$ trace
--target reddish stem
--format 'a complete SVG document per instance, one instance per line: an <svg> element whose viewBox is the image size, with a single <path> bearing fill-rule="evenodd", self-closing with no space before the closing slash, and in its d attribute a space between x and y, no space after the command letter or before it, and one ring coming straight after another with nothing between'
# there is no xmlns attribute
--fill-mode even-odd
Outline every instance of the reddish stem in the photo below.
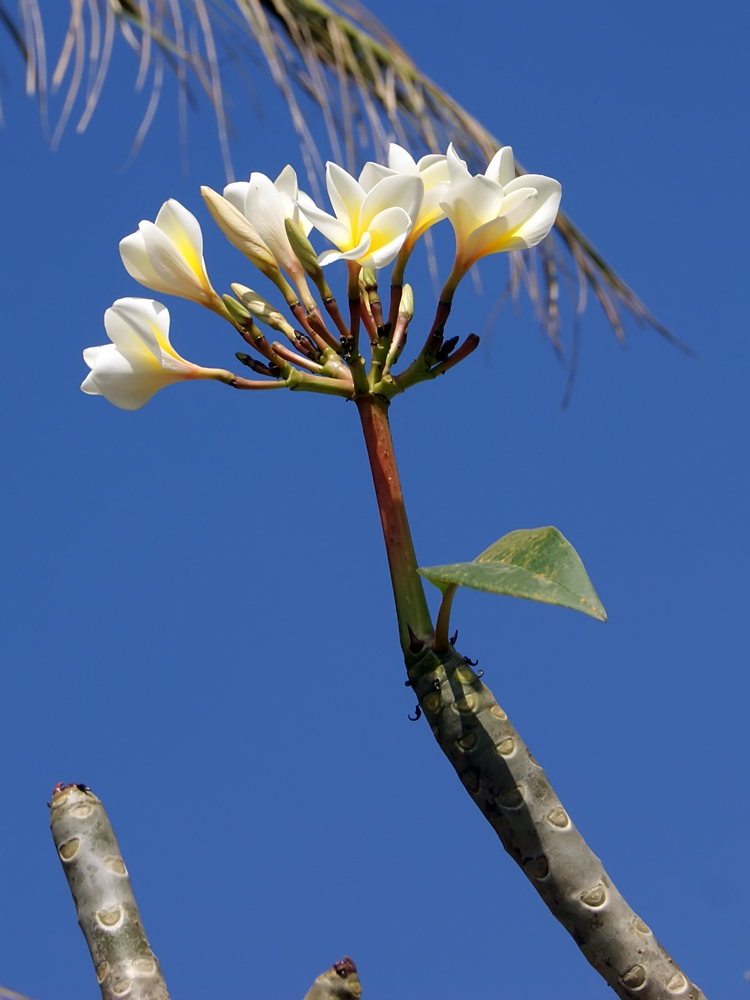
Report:
<svg viewBox="0 0 750 1000"><path fill-rule="evenodd" d="M371 345L378 344L378 339L376 325L374 319L368 311L363 296L360 299L360 313L362 322L368 334Z"/></svg>
<svg viewBox="0 0 750 1000"><path fill-rule="evenodd" d="M452 302L440 300L438 304L433 324L421 353L422 356L434 354L435 346L435 337L442 338L444 327L450 315Z"/></svg>
<svg viewBox="0 0 750 1000"><path fill-rule="evenodd" d="M282 380L266 381L254 380L250 380L237 376L233 376L231 381L227 383L234 388L242 390L260 390L269 389L286 388L286 383Z"/></svg>
<svg viewBox="0 0 750 1000"><path fill-rule="evenodd" d="M277 342L273 342L272 348L278 356L289 363L317 374L322 370L322 366L318 364Z"/></svg>
<svg viewBox="0 0 750 1000"><path fill-rule="evenodd" d="M390 294L389 317L389 322L391 325L391 331L395 327L403 290L402 283L391 285Z"/></svg>
<svg viewBox="0 0 750 1000"><path fill-rule="evenodd" d="M480 338L474 333L468 335L466 339L460 347L444 361L437 365L431 370L430 374L435 375L443 374L459 363L471 354L480 343Z"/></svg>
<svg viewBox="0 0 750 1000"><path fill-rule="evenodd" d="M310 325L306 311L300 302L290 305L290 311L301 327L304 332L307 333L321 352L329 346L326 342Z"/></svg>
<svg viewBox="0 0 750 1000"><path fill-rule="evenodd" d="M379 330L383 325L382 307L379 299L374 300L370 297L370 306L374 322L377 329Z"/></svg>
<svg viewBox="0 0 750 1000"><path fill-rule="evenodd" d="M382 525L397 612L401 644L405 651L409 645L409 627L419 636L423 637L432 633L433 629L421 579L417 573L417 562L405 508L393 447L387 412L387 404L370 395L356 398L368 453Z"/></svg>
<svg viewBox="0 0 750 1000"><path fill-rule="evenodd" d="M347 327L342 317L335 298L324 299L324 305L329 315L338 329L339 333L343 339L347 339L349 332Z"/></svg>
<svg viewBox="0 0 750 1000"><path fill-rule="evenodd" d="M330 332L326 326L320 313L316 310L309 312L307 318L311 329L318 334L323 341L330 347L336 349L340 347L339 343Z"/></svg>
<svg viewBox="0 0 750 1000"><path fill-rule="evenodd" d="M253 320L249 320L246 327L235 324L236 328L247 344L255 349L268 360L280 367L284 365L272 349L264 334L263 335Z"/></svg>

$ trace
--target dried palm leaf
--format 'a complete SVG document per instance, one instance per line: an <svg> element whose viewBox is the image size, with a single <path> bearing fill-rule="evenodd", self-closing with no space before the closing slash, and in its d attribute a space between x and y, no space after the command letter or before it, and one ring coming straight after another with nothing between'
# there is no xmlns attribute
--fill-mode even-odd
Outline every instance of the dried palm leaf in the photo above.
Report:
<svg viewBox="0 0 750 1000"><path fill-rule="evenodd" d="M31 999L24 995L0 986L0 1000L29 1000Z"/></svg>
<svg viewBox="0 0 750 1000"><path fill-rule="evenodd" d="M72 63L73 68L63 108L53 135L53 144L60 139L83 80L87 35L90 82L78 131L85 129L100 96L109 61L116 24L124 40L140 53L137 87L143 87L151 72L151 97L134 145L135 152L146 134L158 104L165 60L179 77L180 119L184 124L189 75L196 79L213 105L227 177L232 180L227 117L219 54L240 66L254 57L253 44L258 47L288 104L314 190L322 163L298 98L304 93L320 107L334 156L352 170L369 152L381 157L391 137L417 151L442 151L451 141L473 170L481 170L501 144L473 117L419 70L391 35L358 0L154 0L70 0L70 21L52 79L52 92L61 86ZM655 317L564 213L559 214L553 233L535 250L511 253L509 293L515 300L522 285L526 289L536 314L556 351L561 354L561 277L568 291L573 322L573 344L567 397L572 386L578 349L580 316L586 304L586 289L591 288L618 339L624 340L623 313L654 330L681 349L691 354ZM18 24L0 1L0 20L25 58L28 90L38 95L43 112L46 107L46 59L39 0L20 0L21 17Z"/></svg>

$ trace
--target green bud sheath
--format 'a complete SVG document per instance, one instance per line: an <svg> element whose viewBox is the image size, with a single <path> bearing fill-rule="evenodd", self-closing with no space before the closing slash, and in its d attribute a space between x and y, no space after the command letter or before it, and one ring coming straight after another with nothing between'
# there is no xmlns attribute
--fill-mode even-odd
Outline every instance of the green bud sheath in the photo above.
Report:
<svg viewBox="0 0 750 1000"><path fill-rule="evenodd" d="M240 326L245 327L253 323L253 319L251 315L245 307L228 294L224 294L222 297L224 304L232 320Z"/></svg>

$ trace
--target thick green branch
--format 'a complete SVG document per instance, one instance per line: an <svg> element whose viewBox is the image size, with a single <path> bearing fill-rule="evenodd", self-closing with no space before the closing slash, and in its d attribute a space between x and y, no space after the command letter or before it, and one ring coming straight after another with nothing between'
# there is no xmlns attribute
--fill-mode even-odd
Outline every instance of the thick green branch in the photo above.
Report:
<svg viewBox="0 0 750 1000"><path fill-rule="evenodd" d="M425 644L421 652L405 651L410 682L437 741L472 798L546 905L572 936L583 954L622 1000L689 1000L706 1000L702 991L681 971L613 885L601 863L578 832L549 783L548 778L479 676L452 647L439 656L430 647L431 636L424 634Z"/></svg>
<svg viewBox="0 0 750 1000"><path fill-rule="evenodd" d="M170 1000L159 964L147 940L126 868L120 853L115 835L101 802L91 791L80 784L57 789L51 804L51 831L76 906L79 923L86 939L104 1000Z"/></svg>

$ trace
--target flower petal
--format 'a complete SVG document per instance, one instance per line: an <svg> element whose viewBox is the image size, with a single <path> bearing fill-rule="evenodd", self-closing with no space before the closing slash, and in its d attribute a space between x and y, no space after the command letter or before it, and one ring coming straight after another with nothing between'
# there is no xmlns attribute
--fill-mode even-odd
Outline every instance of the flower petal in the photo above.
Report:
<svg viewBox="0 0 750 1000"><path fill-rule="evenodd" d="M447 150L446 157L451 185L460 184L471 178L471 175L465 161L461 159L454 147L453 143L450 143Z"/></svg>
<svg viewBox="0 0 750 1000"><path fill-rule="evenodd" d="M390 169L402 174L416 174L418 171L418 165L408 151L396 143L390 143L388 149L387 158L388 166Z"/></svg>
<svg viewBox="0 0 750 1000"><path fill-rule="evenodd" d="M529 218L537 208L538 194L536 188L529 186L516 188L504 197L498 214L498 218L505 218L510 228L514 228Z"/></svg>
<svg viewBox="0 0 750 1000"><path fill-rule="evenodd" d="M179 379L178 375L167 375L159 368L152 371L141 371L113 345L105 345L97 357L96 365L81 385L82 390L88 394L101 394L120 409L133 410L141 408L162 387Z"/></svg>
<svg viewBox="0 0 750 1000"><path fill-rule="evenodd" d="M467 260L476 260L483 256L508 249L506 245L509 233L512 237L520 224L533 215L536 207L536 191L532 188L513 192L506 201L513 201L507 212L477 228L470 235L465 243L464 255Z"/></svg>
<svg viewBox="0 0 750 1000"><path fill-rule="evenodd" d="M305 207L305 214L312 224L316 228L327 238L341 249L350 249L352 242L352 234L348 224L328 214L313 204Z"/></svg>
<svg viewBox="0 0 750 1000"><path fill-rule="evenodd" d="M485 176L495 181L503 187L515 179L515 165L512 147L508 146L502 146L495 154L489 164L485 172Z"/></svg>
<svg viewBox="0 0 750 1000"><path fill-rule="evenodd" d="M358 182L362 188L367 194L377 183L386 177L393 176L396 172L387 167L369 160L365 164L359 176Z"/></svg>
<svg viewBox="0 0 750 1000"><path fill-rule="evenodd" d="M142 355L144 347L162 367L166 365L180 371L190 371L196 367L184 359L173 349L169 339L170 316L166 307L162 304L150 299L132 297L117 299L105 313L105 328L112 341L120 351L126 354ZM134 334L138 342L133 340Z"/></svg>
<svg viewBox="0 0 750 1000"><path fill-rule="evenodd" d="M351 225L353 239L357 234L352 231L360 214L360 210L365 194L361 186L351 175L336 164L329 161L326 168L326 186L336 217L341 221Z"/></svg>
<svg viewBox="0 0 750 1000"><path fill-rule="evenodd" d="M180 252L170 238L156 225L144 220L139 225L151 266L157 277L159 284L150 286L156 290L191 299L205 300L208 289L199 276Z"/></svg>
<svg viewBox="0 0 750 1000"><path fill-rule="evenodd" d="M298 182L296 172L290 165L286 165L274 181L274 185L279 192L286 195L292 201L298 198Z"/></svg>
<svg viewBox="0 0 750 1000"><path fill-rule="evenodd" d="M445 154L426 154L425 156L421 157L417 164L419 172L423 174L428 169L432 167L437 163L441 163L445 165L446 173L445 179L447 180L449 176L447 170L447 159Z"/></svg>
<svg viewBox="0 0 750 1000"><path fill-rule="evenodd" d="M528 248L533 247L548 235L556 219L562 194L562 188L559 182L551 178L541 175L524 175L516 180L525 182L537 189L536 209L533 215L519 226L514 235L514 241L522 241L522 246ZM506 192L514 183L506 187ZM522 248L514 245L512 249Z"/></svg>
<svg viewBox="0 0 750 1000"><path fill-rule="evenodd" d="M405 210L394 205L377 214L371 222L367 231L371 238L371 244L367 257L361 260L362 266L378 269L388 264L394 259L404 242L411 226L411 218Z"/></svg>
<svg viewBox="0 0 750 1000"><path fill-rule="evenodd" d="M169 311L163 304L151 299L129 297L116 300L111 308L116 311L130 323L133 329L150 350L154 340L158 347L159 353L155 355L164 368L185 372L194 371L197 367L180 356L171 344L169 335L170 325Z"/></svg>
<svg viewBox="0 0 750 1000"><path fill-rule="evenodd" d="M369 254L360 258L361 266L376 270L386 266L394 260L405 241L405 236L400 236L392 242Z"/></svg>
<svg viewBox="0 0 750 1000"><path fill-rule="evenodd" d="M439 184L446 183L450 183L450 175L447 161L445 156L438 156L436 157L424 157L420 162L420 169L419 176L421 176L424 183L426 192L431 190ZM423 160L431 159L434 161L422 168L421 165Z"/></svg>
<svg viewBox="0 0 750 1000"><path fill-rule="evenodd" d="M101 346L96 346L84 349L83 354L84 361L92 370L100 353L110 345L103 345Z"/></svg>
<svg viewBox="0 0 750 1000"><path fill-rule="evenodd" d="M448 183L437 185L426 192L409 240L413 242L432 225L441 220L445 217L445 213L440 204L443 199L448 188Z"/></svg>
<svg viewBox="0 0 750 1000"><path fill-rule="evenodd" d="M226 186L223 191L223 197L228 201L239 211L244 214L244 208L249 182L233 182Z"/></svg>
<svg viewBox="0 0 750 1000"><path fill-rule="evenodd" d="M161 281L150 261L142 233L138 231L122 239L119 244L119 248L122 261L129 274L140 283L155 290L169 293L170 289L162 286Z"/></svg>
<svg viewBox="0 0 750 1000"><path fill-rule="evenodd" d="M337 261L343 259L343 255L342 251L330 249L321 253L318 257L318 262L322 267Z"/></svg>
<svg viewBox="0 0 750 1000"><path fill-rule="evenodd" d="M461 247L472 231L497 216L503 199L503 190L500 185L481 175L450 186L446 192L443 201L439 204L453 225L456 234L457 244Z"/></svg>
<svg viewBox="0 0 750 1000"><path fill-rule="evenodd" d="M313 226L308 216L307 209L311 207L314 209L317 207L311 197L303 191L299 191L297 198L294 204L295 213L292 217L295 222L301 227L307 237Z"/></svg>
<svg viewBox="0 0 750 1000"><path fill-rule="evenodd" d="M323 266L341 259L350 260L358 260L368 252L372 241L369 233L365 233L361 241L354 247L347 251L343 251L329 250L322 253L318 258L319 263Z"/></svg>
<svg viewBox="0 0 750 1000"><path fill-rule="evenodd" d="M399 208L407 214L410 220L410 225L416 220L424 193L424 184L418 175L393 175L382 180L368 192L362 205L359 223L359 231L363 232L369 229L376 216L392 208Z"/></svg>
<svg viewBox="0 0 750 1000"><path fill-rule="evenodd" d="M104 324L108 336L119 352L130 359L135 364L144 368L161 368L161 351L158 340L146 323L139 322L139 318L132 315L126 304L127 300L117 300L104 314Z"/></svg>
<svg viewBox="0 0 750 1000"><path fill-rule="evenodd" d="M175 352L169 341L169 312L162 304L149 299L137 298L118 299L105 313L104 322L111 344L89 348L84 351L84 360L92 370L80 387L86 393L103 395L114 404L124 409L137 409L144 405L158 389L178 381L195 378L223 378L230 375L222 370L202 368L187 361Z"/></svg>
<svg viewBox="0 0 750 1000"><path fill-rule="evenodd" d="M171 241L185 260L200 282L207 285L208 281L203 260L203 243L201 227L194 215L174 199L170 199L162 205L154 223Z"/></svg>
<svg viewBox="0 0 750 1000"><path fill-rule="evenodd" d="M80 389L85 393L91 395L102 395L101 391L97 387L94 378L93 372L89 372L89 373L81 384ZM86 354L92 351L98 351L102 348L88 348L83 351L84 359L86 359ZM112 345L103 345L105 347Z"/></svg>
<svg viewBox="0 0 750 1000"><path fill-rule="evenodd" d="M283 196L268 177L261 173L255 172L251 174L245 201L244 214L281 265L287 269L297 263L286 235Z"/></svg>
<svg viewBox="0 0 750 1000"><path fill-rule="evenodd" d="M292 166L286 165L273 183L276 188L282 196L285 217L291 219L302 228L303 233L307 236L312 228L312 223L305 217L304 210L305 205L316 205L309 195L299 189L297 175Z"/></svg>
<svg viewBox="0 0 750 1000"><path fill-rule="evenodd" d="M503 187L506 195L520 188L535 188L540 194L540 202L553 193L561 191L561 186L558 181L544 175L532 174L523 174L514 178Z"/></svg>

